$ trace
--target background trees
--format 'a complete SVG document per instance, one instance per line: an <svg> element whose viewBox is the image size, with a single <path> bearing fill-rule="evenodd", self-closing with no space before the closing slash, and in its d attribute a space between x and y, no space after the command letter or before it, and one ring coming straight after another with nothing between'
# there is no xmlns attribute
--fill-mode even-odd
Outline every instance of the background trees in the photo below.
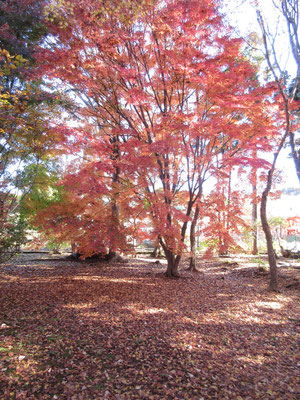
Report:
<svg viewBox="0 0 300 400"><path fill-rule="evenodd" d="M21 55L11 55L6 49L3 53L2 118L4 129L2 158L4 194L17 200L19 190L23 197L34 190L38 193L34 178L41 165L62 151L70 162L60 182L62 195L48 207L38 206L37 223L60 240L69 239L78 245L82 256L108 252L111 257L128 248L128 239L140 232L144 222L148 225L145 234L155 239L163 249L168 262L167 276L176 276L180 260L185 249L185 238L189 229L191 245L191 269L195 268L195 227L204 209L201 205L203 191L212 199L211 207L205 209L211 217L211 232L217 231L219 252L226 251L233 244L230 232L243 222L232 211L241 205L238 196L231 187L231 175L236 166L249 172L269 165L257 156L275 150L282 131L282 115L276 87L271 82L264 86L259 82L257 69L241 47L242 43L223 22L218 8L220 2L170 1L116 2L112 0L101 2L77 0L73 2L52 1L44 8L44 2L32 1L22 3L26 23L22 27L16 14L16 3L11 0L8 8L2 4L1 13L8 22L2 25L2 43L13 52L27 53L27 60ZM58 90L73 101L72 108L64 110L64 115L56 115L62 108L61 96L53 91Z"/></svg>
<svg viewBox="0 0 300 400"><path fill-rule="evenodd" d="M59 129L60 123L57 117L54 125L54 113L61 109L61 103L57 97L51 94L43 88L42 81L35 78L35 69L37 62L34 52L39 44L44 38L47 31L43 19L43 1L0 1L0 42L1 46L0 55L0 178L0 189L1 211L0 215L1 237L1 243L0 247L6 250L18 245L19 239L24 238L23 230L24 222L19 209L20 204L33 187L39 166L54 156L54 144L63 141L63 131ZM30 174L23 174L26 169Z"/></svg>

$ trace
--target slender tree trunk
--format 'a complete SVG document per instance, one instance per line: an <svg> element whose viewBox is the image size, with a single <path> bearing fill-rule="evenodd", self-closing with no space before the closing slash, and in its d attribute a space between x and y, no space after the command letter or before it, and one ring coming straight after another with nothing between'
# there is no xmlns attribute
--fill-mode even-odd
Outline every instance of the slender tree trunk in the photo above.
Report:
<svg viewBox="0 0 300 400"><path fill-rule="evenodd" d="M257 255L258 253L258 246L257 227L257 222L258 214L256 196L256 186L254 183L252 187L253 189L253 195L255 196L252 201L252 251L252 255Z"/></svg>
<svg viewBox="0 0 300 400"><path fill-rule="evenodd" d="M150 255L153 258L159 257L160 255L160 248L159 237L157 237L157 239L155 241L154 248Z"/></svg>
<svg viewBox="0 0 300 400"><path fill-rule="evenodd" d="M160 248L159 245L155 245L154 249L153 250L150 255L150 257L155 258L157 258L161 256L160 252Z"/></svg>
<svg viewBox="0 0 300 400"><path fill-rule="evenodd" d="M273 164L268 172L267 184L262 196L260 212L261 216L261 220L266 239L268 252L268 257L270 269L270 291L278 291L278 279L276 259L272 241L272 237L266 214L267 199L271 188L273 176L278 156L290 132L291 123L289 101L282 84L281 77L277 75L270 57L271 51L268 44L268 35L262 15L259 9L257 7L257 20L261 29L264 47L265 49L265 57L276 83L283 102L283 107L286 123L285 132L280 141L274 154ZM274 54L274 48L273 50L273 56ZM276 60L276 53L275 58Z"/></svg>
<svg viewBox="0 0 300 400"><path fill-rule="evenodd" d="M253 227L252 234L252 255L257 255L258 253L258 240L257 223L257 218L258 214L257 209L257 204L253 202L252 205L252 223Z"/></svg>
<svg viewBox="0 0 300 400"><path fill-rule="evenodd" d="M202 193L202 182L199 187L197 196L193 199L191 195L190 200L187 208L186 215L187 219L184 222L181 228L181 243L179 243L178 254L176 254L169 249L166 243L162 238L159 239L159 243L163 250L167 259L168 264L166 274L167 277L179 277L178 270L179 265L181 258L182 250L184 245L184 241L188 225L188 221L192 212L193 206L200 197ZM169 222L171 227L171 216L169 216Z"/></svg>
<svg viewBox="0 0 300 400"><path fill-rule="evenodd" d="M269 263L270 271L270 286L269 284L270 291L278 291L278 277L276 259L275 252L273 246L272 236L270 228L268 223L266 210L268 195L270 191L272 182L273 170L270 170L268 174L267 186L262 195L260 212L263 231L264 231L267 244L268 259Z"/></svg>
<svg viewBox="0 0 300 400"><path fill-rule="evenodd" d="M228 204L227 207L228 208L223 211L224 219L224 226L225 224L227 234L230 235L231 225L230 217L231 199L231 190L232 180L231 182L232 174L232 169L233 168L229 167L228 186L227 200ZM224 250L223 252L225 256L229 255L229 245L228 240L225 235L224 240ZM225 187L223 190L224 190L225 193Z"/></svg>
<svg viewBox="0 0 300 400"><path fill-rule="evenodd" d="M258 254L258 250L257 221L258 216L257 197L257 167L253 165L251 173L252 191L252 249L251 253L252 255L256 255ZM253 150L252 155L253 159L257 159L257 150Z"/></svg>
<svg viewBox="0 0 300 400"><path fill-rule="evenodd" d="M197 204L195 211L193 219L191 224L190 233L190 249L191 253L189 266L188 270L192 271L196 271L195 249L195 230L199 215L199 208Z"/></svg>
<svg viewBox="0 0 300 400"><path fill-rule="evenodd" d="M116 259L117 255L116 249L118 245L120 233L119 230L119 217L118 196L119 198L118 188L120 177L120 169L118 163L120 156L119 141L118 136L115 136L110 139L112 146L112 153L111 158L114 164L114 170L112 174L112 196L111 203L112 201L111 210L110 233L110 245L108 257L110 261Z"/></svg>

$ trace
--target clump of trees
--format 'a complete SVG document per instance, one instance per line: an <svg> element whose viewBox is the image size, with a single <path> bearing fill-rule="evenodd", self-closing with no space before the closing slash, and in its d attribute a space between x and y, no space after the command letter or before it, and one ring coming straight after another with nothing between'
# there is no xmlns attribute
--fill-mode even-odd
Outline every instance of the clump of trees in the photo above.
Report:
<svg viewBox="0 0 300 400"><path fill-rule="evenodd" d="M199 219L208 216L211 222L205 230L213 247L221 254L238 247L233 235L246 225L241 215L242 198L231 186L232 170L244 171L270 168L262 155L276 149L284 121L284 108L277 107L284 102L273 82L263 85L259 82L257 66L243 53L243 44L222 21L218 1L168 0L119 1L109 0L100 2L76 0L69 2L54 0L47 2L39 30L43 45L34 40L34 51L27 61L21 55L11 56L7 49L4 55L11 62L30 63L30 95L22 96L21 120L16 110L10 111L18 124L25 116L29 126L23 137L12 124L5 128L8 139L18 133L22 149L17 161L38 177L40 162L46 162L62 151L71 161L59 180L60 189L49 189L53 182L49 177L48 191L60 194L39 202L36 196L38 182L32 178L21 195L26 195L26 214L33 210L31 220L55 240L76 243L82 258L104 252L114 258L118 251L130 251L129 238L149 237L162 247L168 262L166 276L177 277L179 263L186 249L185 238L190 237L190 270L195 269L195 230ZM64 108L65 124L55 114L62 104L55 92L73 101L72 108ZM52 85L48 92L49 101L37 100L37 93L42 97L41 79ZM45 4L33 1L28 3L33 10ZM214 189L204 194L208 181ZM9 108L18 103L10 99ZM2 193L8 193L8 183Z"/></svg>
<svg viewBox="0 0 300 400"><path fill-rule="evenodd" d="M251 163L251 150L268 148L276 134L270 114L265 111L271 109L270 89L261 87L258 83L255 69L242 53L240 40L234 39L223 25L215 3L208 2L200 3L192 1L161 2L145 1L141 5L109 2L100 3L75 1L71 4L61 4L59 8L49 10L49 19L52 33L56 38L52 46L41 50L40 57L44 60L43 73L60 80L78 97L77 115L81 122L76 140L72 137L70 145L83 159L65 176L64 183L70 197L64 215L65 234L69 236L72 227L72 240L79 240L86 255L107 247L112 254L123 247L132 213L141 213L141 207L151 220L153 236L157 237L168 261L167 275L176 277L190 220L198 218L197 204L201 199L204 181L236 165ZM52 221L48 226L62 234L60 221L54 228ZM70 209L77 206L76 219ZM48 218L53 221L50 208Z"/></svg>

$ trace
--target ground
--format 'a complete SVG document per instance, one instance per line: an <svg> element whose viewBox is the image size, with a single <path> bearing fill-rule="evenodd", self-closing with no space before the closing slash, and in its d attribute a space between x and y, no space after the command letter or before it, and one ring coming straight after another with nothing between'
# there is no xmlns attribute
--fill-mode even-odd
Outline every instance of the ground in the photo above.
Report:
<svg viewBox="0 0 300 400"><path fill-rule="evenodd" d="M131 260L127 263L113 264L69 261L38 254L29 256L21 256L10 262L0 265L0 390L0 399L88 399L104 399L127 400L137 399L246 400L296 399L299 392L297 385L297 375L299 364L297 337L299 330L298 304L300 263L295 260L280 260L280 293L268 293L268 275L262 270L258 272L258 265L264 263L263 259L255 263L249 256L233 260L216 259L198 262L199 274L183 271L187 264L182 265L181 278L171 280L164 277L165 266L152 263L148 260Z"/></svg>

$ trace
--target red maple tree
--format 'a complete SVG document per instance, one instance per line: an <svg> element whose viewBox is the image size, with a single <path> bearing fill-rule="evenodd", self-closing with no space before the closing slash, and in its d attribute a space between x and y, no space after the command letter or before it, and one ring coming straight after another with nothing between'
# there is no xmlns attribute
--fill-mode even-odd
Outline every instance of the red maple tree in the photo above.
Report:
<svg viewBox="0 0 300 400"><path fill-rule="evenodd" d="M111 252L115 251L125 239L119 205L125 203L129 192L127 204L139 203L139 210L144 209L153 221L152 237L158 237L168 261L167 276L176 276L184 248L184 241L193 212L202 194L203 182L218 171L230 165L251 163L251 150L265 148L274 133L265 111L269 104L265 89L260 88L255 77L255 70L242 54L240 40L231 37L231 33L223 24L215 1L145 1L141 3L105 1L101 3L77 0L49 11L49 20L55 40L50 47L42 49L40 56L44 60L43 73L52 78L59 78L65 87L76 95L79 118L83 121L78 138L70 137L70 147L86 160L72 175L71 184L76 178L79 196L75 202L84 203L83 198L98 199L102 196L102 206L95 203L93 215L89 214L91 224L104 205L110 204L110 211L105 214L107 229L100 230ZM89 226L83 230L87 236L99 233ZM98 252L99 248L90 241L91 250ZM90 185L90 181L96 179L97 185Z"/></svg>

